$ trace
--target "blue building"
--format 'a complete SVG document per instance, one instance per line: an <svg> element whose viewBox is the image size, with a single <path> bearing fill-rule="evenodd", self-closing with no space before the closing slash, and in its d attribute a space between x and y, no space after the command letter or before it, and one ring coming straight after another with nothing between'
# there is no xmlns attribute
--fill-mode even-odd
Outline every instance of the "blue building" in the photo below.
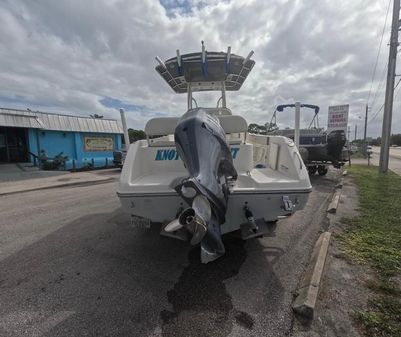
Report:
<svg viewBox="0 0 401 337"><path fill-rule="evenodd" d="M0 162L27 162L38 163L37 158L45 153L49 158L53 158L62 152L67 158L65 168L70 169L88 167L101 167L112 165L114 149L120 151L123 131L117 120L93 118L40 112L0 108Z"/></svg>

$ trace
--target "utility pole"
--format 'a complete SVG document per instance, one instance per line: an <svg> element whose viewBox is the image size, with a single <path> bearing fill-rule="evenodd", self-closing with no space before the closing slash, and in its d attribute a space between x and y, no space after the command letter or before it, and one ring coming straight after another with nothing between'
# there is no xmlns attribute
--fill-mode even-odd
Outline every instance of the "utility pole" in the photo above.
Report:
<svg viewBox="0 0 401 337"><path fill-rule="evenodd" d="M365 117L364 132L364 143L366 144L367 131L367 127L368 111L368 104L366 104Z"/></svg>
<svg viewBox="0 0 401 337"><path fill-rule="evenodd" d="M398 40L399 19L400 5L400 0L394 0L393 7L393 12L390 45L388 67L386 87L385 100L383 118L382 131L381 146L379 168L379 172L383 173L387 173L388 169L389 155L389 151L393 106L394 86L396 63Z"/></svg>
<svg viewBox="0 0 401 337"><path fill-rule="evenodd" d="M295 144L299 151L300 135L300 102L295 102L295 125L294 136L294 140Z"/></svg>
<svg viewBox="0 0 401 337"><path fill-rule="evenodd" d="M122 125L123 129L125 145L125 150L128 151L130 143L129 136L126 119L125 114L124 108L123 110L121 107L120 112Z"/></svg>
<svg viewBox="0 0 401 337"><path fill-rule="evenodd" d="M355 130L354 133L355 131L354 137L354 141L356 141L357 135L357 123L355 126Z"/></svg>

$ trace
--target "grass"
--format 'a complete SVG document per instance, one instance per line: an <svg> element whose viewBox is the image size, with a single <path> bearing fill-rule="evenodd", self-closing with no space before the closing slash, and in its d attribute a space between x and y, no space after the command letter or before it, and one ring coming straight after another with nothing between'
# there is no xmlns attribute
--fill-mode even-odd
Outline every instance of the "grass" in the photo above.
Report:
<svg viewBox="0 0 401 337"><path fill-rule="evenodd" d="M351 155L351 159L365 158L365 156L361 153L363 152L358 151L356 152L355 152Z"/></svg>
<svg viewBox="0 0 401 337"><path fill-rule="evenodd" d="M390 337L401 336L401 291L393 281L393 277L401 274L401 177L392 172L385 175L379 173L376 167L353 165L348 170L357 185L360 204L359 217L344 219L344 223L348 225L341 237L341 245L344 253L359 263L369 265L377 274L377 280L367 285L377 296L369 301L367 311L359 312L357 316L359 321L365 326L367 337Z"/></svg>
<svg viewBox="0 0 401 337"><path fill-rule="evenodd" d="M394 337L401 336L401 308L399 300L389 297L380 297L369 301L369 310L365 312L359 312L357 317L364 325L368 336L381 336L385 337L390 336Z"/></svg>

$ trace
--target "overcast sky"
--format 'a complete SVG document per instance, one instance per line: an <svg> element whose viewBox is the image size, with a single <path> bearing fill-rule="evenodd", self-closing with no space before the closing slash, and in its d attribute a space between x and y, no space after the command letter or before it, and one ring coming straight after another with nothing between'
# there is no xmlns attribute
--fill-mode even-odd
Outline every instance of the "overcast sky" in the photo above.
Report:
<svg viewBox="0 0 401 337"><path fill-rule="evenodd" d="M180 115L186 111L186 97L173 92L154 70L156 54L165 59L175 56L175 50L179 48L182 54L200 50L203 39L208 51L225 51L230 44L233 53L245 56L253 49L256 65L240 91L228 94L228 103L234 114L244 115L249 122L264 123L270 119L275 106L280 103L292 103L296 100L321 106L320 120L322 125L327 125L327 106L339 104L350 104L350 126L358 125L358 136L362 137L364 111L370 88L373 69L389 1L345 0L301 0L297 1L239 0L224 1L184 0L0 0L0 106L84 115L96 113L114 118L120 117L117 108L124 107L127 111L129 127L141 129L150 117L165 115ZM382 79L387 61L392 8L390 7L386 31L369 102L372 106L370 116L374 115L383 103L384 81L376 96L377 88ZM401 94L394 103L393 132L401 132ZM376 136L381 134L382 112L369 125L369 135ZM293 125L293 111L288 110L278 116L281 125ZM302 115L305 123L312 118L313 112L305 110Z"/></svg>

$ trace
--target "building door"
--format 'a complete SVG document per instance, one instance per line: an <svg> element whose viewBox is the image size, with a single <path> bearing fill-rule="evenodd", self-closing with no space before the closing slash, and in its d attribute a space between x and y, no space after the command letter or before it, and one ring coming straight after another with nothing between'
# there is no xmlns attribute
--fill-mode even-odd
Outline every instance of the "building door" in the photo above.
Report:
<svg viewBox="0 0 401 337"><path fill-rule="evenodd" d="M6 135L5 128L0 128L0 162L8 162L8 152Z"/></svg>
<svg viewBox="0 0 401 337"><path fill-rule="evenodd" d="M27 162L28 160L27 130L23 128L0 127L0 162Z"/></svg>

